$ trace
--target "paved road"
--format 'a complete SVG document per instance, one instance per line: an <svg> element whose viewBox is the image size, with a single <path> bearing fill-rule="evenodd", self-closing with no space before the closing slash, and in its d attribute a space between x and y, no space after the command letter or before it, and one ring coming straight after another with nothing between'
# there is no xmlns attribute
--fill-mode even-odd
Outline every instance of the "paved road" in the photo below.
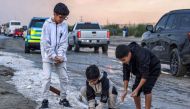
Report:
<svg viewBox="0 0 190 109"><path fill-rule="evenodd" d="M76 53L72 51L68 52L67 57L68 55L68 64L67 62L68 69L70 73L70 84L76 89L74 90L79 90L81 86L85 85L85 77L84 73L87 66L93 64L97 64L100 68L101 70L105 70L109 72L109 76L112 82L114 82L118 88L119 92L121 92L122 88L122 68L121 63L117 60L115 59L114 54L115 46L110 46L109 48L108 55L102 54L101 52L98 54L93 53L93 49L82 49L81 53ZM189 109L190 105L190 78L186 77L181 77L177 78L172 76L169 74L162 74L159 79L153 91L153 100L152 109ZM33 52L30 54L25 54L24 51L24 41L21 39L17 39L7 38L9 39L4 39L0 41L0 47L1 51L6 52L14 53L23 57L26 59L31 61L35 63L35 67L41 69L41 59L40 52L38 51ZM121 109L134 109L134 104L132 99L129 95L125 103L121 106ZM134 77L132 77L129 87L129 94L130 96L132 83L134 81ZM142 103L144 107L144 99L142 99ZM116 40L115 45L116 43L121 41ZM132 39L129 40L133 41Z"/></svg>

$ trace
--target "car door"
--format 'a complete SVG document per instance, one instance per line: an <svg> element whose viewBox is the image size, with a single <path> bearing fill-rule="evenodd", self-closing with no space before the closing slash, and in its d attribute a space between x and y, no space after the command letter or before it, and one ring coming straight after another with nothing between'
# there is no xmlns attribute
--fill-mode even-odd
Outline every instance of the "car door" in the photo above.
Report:
<svg viewBox="0 0 190 109"><path fill-rule="evenodd" d="M74 39L75 35L75 28L77 24L75 24L72 28L72 30L70 27L68 35L68 41L69 45L73 46L75 42L75 37Z"/></svg>
<svg viewBox="0 0 190 109"><path fill-rule="evenodd" d="M162 36L160 36L159 41L161 44L161 48L162 46L163 50L160 57L161 57L162 60L168 62L169 60L170 55L171 47L170 47L173 42L174 44L174 41L176 34L178 30L177 29L177 23L178 25L177 20L176 14L170 14L167 21L165 29L162 34Z"/></svg>
<svg viewBox="0 0 190 109"><path fill-rule="evenodd" d="M162 53L163 51L163 47L161 46L160 37L162 37L163 34L164 36L164 34L166 23L168 19L168 15L167 14L163 16L159 21L154 28L154 30L150 37L152 37L152 39L149 43L148 45L150 49L151 47L151 50L157 57L162 58L160 57L164 54Z"/></svg>

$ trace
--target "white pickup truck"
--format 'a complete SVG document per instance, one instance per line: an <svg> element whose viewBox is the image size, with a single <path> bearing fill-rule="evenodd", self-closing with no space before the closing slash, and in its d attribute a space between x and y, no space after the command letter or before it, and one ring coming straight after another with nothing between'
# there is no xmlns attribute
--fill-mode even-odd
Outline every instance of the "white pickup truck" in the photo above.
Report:
<svg viewBox="0 0 190 109"><path fill-rule="evenodd" d="M97 23L83 22L79 22L75 24L73 28L69 34L69 39L68 37L69 44L68 49L69 51L72 50L73 47L75 52L79 52L81 47L85 47L94 48L94 52L99 52L99 47L101 47L103 52L103 53L107 53L108 49L108 45L110 42L110 34L109 30L105 30L101 28L101 26Z"/></svg>

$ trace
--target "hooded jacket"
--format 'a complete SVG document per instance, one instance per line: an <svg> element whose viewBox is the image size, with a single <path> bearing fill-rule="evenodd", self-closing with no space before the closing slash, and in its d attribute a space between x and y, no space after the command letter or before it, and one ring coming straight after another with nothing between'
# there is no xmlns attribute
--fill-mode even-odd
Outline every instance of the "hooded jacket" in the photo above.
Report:
<svg viewBox="0 0 190 109"><path fill-rule="evenodd" d="M68 45L68 26L65 22L59 23L61 24L56 24L52 19L52 18L48 19L47 19L44 24L42 30L41 43L40 41L41 49L42 61L45 62L54 63L54 59L56 56L60 56L65 60L63 61L67 61L66 54L67 49Z"/></svg>
<svg viewBox="0 0 190 109"><path fill-rule="evenodd" d="M94 85L90 84L87 80L86 82L87 88L86 96L87 94L87 99L88 101L96 99L95 98L96 94L101 94L101 99L100 101L104 103L106 103L108 99L109 91L109 89L111 85L108 78L107 79L107 74L106 72L102 72L98 81L96 85Z"/></svg>
<svg viewBox="0 0 190 109"><path fill-rule="evenodd" d="M143 48L136 43L137 42L133 42L128 45L130 49L132 56L131 60L130 60L129 64L123 64L123 80L129 80L130 78L130 72L136 76L137 77L141 77L145 79L149 79L147 78L152 77L156 78L160 75L161 71L161 69L160 60L151 52L147 49L145 48Z"/></svg>

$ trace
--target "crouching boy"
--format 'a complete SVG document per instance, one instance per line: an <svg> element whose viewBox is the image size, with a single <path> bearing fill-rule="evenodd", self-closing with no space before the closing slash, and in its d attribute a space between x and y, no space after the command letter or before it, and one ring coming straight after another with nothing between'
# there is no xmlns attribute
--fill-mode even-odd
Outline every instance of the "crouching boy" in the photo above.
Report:
<svg viewBox="0 0 190 109"><path fill-rule="evenodd" d="M100 74L99 68L95 65L90 65L86 70L86 76L87 80L86 82L86 86L82 87L81 90L81 94L88 102L89 109L101 109L105 108L107 101L108 103L108 105L109 109L114 109L116 105L117 96L118 94L116 88L112 85L110 81L107 77L107 73L105 72L101 72ZM96 95L97 96L100 95L100 102L98 105L95 99Z"/></svg>

